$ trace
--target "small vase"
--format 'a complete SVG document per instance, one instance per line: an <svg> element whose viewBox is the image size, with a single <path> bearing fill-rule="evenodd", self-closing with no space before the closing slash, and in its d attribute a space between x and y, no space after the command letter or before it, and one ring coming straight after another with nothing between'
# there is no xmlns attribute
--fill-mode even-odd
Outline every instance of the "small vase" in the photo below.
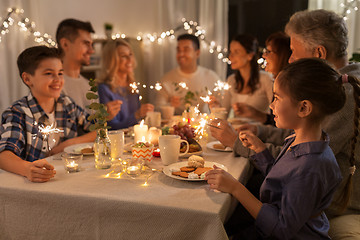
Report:
<svg viewBox="0 0 360 240"><path fill-rule="evenodd" d="M95 140L94 146L95 166L98 169L106 169L110 168L112 164L111 151L111 142L108 136L108 132L107 129L99 129L97 132L97 136Z"/></svg>

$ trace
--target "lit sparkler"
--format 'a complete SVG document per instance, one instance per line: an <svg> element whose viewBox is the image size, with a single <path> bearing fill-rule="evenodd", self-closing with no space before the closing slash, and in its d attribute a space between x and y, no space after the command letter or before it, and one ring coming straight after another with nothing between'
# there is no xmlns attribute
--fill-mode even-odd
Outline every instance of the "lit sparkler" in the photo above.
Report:
<svg viewBox="0 0 360 240"><path fill-rule="evenodd" d="M215 92L223 90L228 90L230 89L230 85L227 83L220 80L219 80L215 83L215 87L213 91Z"/></svg>
<svg viewBox="0 0 360 240"><path fill-rule="evenodd" d="M185 89L189 89L188 88L185 82L180 82L178 85L183 88Z"/></svg>

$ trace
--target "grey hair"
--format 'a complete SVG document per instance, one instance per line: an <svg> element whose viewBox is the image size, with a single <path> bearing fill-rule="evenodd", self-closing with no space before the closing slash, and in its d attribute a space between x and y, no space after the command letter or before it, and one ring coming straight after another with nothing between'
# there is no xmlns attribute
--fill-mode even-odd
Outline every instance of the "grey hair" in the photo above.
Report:
<svg viewBox="0 0 360 240"><path fill-rule="evenodd" d="M297 12L292 15L285 27L285 31L289 36L295 34L299 36L305 45L306 48L311 50L320 45L325 48L330 58L337 59L347 56L348 36L347 38L348 31L345 22L342 17L336 14L335 12L320 9L311 11L306 10Z"/></svg>

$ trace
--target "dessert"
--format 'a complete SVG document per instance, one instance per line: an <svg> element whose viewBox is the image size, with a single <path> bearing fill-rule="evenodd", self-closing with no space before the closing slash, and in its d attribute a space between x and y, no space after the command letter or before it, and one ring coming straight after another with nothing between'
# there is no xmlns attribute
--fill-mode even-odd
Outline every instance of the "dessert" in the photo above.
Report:
<svg viewBox="0 0 360 240"><path fill-rule="evenodd" d="M219 144L215 144L214 143L213 148L221 150L225 150L226 147L222 144L220 142Z"/></svg>
<svg viewBox="0 0 360 240"><path fill-rule="evenodd" d="M202 157L195 155L193 155L188 158L188 161L187 166L183 167L179 169L171 169L170 171L172 175L190 179L204 179L205 175L206 172L213 169L212 167L204 167L204 163L205 163L204 159Z"/></svg>
<svg viewBox="0 0 360 240"><path fill-rule="evenodd" d="M191 167L195 168L204 167L204 160L201 156L193 155L188 158L188 166Z"/></svg>
<svg viewBox="0 0 360 240"><path fill-rule="evenodd" d="M94 153L94 152L92 147L90 147L86 148L81 149L81 151L79 151L83 154L87 154Z"/></svg>

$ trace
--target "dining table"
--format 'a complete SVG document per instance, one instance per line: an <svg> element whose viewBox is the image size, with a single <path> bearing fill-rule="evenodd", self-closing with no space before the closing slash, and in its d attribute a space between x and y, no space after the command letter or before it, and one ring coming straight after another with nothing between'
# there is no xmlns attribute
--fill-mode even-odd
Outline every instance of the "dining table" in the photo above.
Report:
<svg viewBox="0 0 360 240"><path fill-rule="evenodd" d="M180 180L164 174L161 158L155 157L147 163L146 171L138 177L129 176L121 167L121 163L115 165L109 169L99 170L94 167L94 155L84 156L80 172L67 173L59 155L47 157L48 162L56 168L56 176L46 183L34 183L19 175L0 170L0 239L129 239L228 239L224 226L226 220L235 208L237 202L230 194L210 189L206 181L191 181L186 179ZM248 159L241 157L235 157L233 152L216 151L203 146L201 154L205 161L215 162L224 165L230 174L244 184L251 174L252 168ZM177 160L186 162L188 158L181 158ZM131 156L124 154L123 160Z"/></svg>

